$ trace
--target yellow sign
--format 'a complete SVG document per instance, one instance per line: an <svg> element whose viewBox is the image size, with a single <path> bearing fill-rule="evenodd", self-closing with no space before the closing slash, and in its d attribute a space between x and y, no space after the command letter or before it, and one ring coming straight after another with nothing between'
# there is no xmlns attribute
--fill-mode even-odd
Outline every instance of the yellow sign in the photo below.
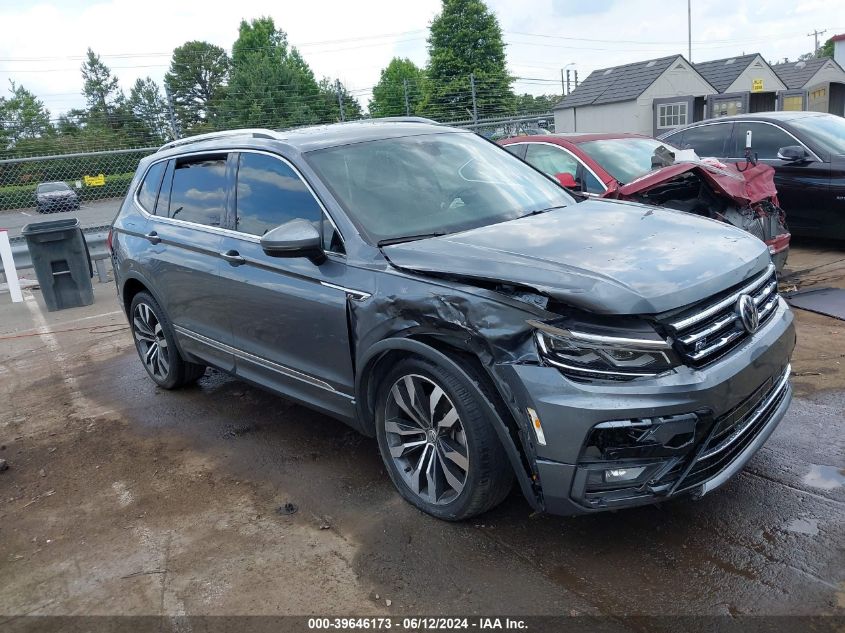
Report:
<svg viewBox="0 0 845 633"><path fill-rule="evenodd" d="M96 176L90 176L86 175L82 177L85 185L90 187L99 186L105 186L105 177L102 173Z"/></svg>
<svg viewBox="0 0 845 633"><path fill-rule="evenodd" d="M752 85L751 92L762 92L764 89L763 83L763 79L752 79Z"/></svg>

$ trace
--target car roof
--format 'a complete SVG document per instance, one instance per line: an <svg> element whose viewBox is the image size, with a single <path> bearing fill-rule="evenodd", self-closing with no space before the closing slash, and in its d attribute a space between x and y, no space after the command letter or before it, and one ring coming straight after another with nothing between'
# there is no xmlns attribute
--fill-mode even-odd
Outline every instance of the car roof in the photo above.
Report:
<svg viewBox="0 0 845 633"><path fill-rule="evenodd" d="M733 115L702 120L677 129L685 129L685 127L693 127L705 124L715 123L727 121L742 121L753 120L777 122L787 122L791 120L796 120L817 117L824 117L835 116L823 112L807 111L774 111L770 112L754 113Z"/></svg>
<svg viewBox="0 0 845 633"><path fill-rule="evenodd" d="M373 119L342 123L319 125L283 130L257 129L238 129L210 133L173 141L161 147L158 152L168 152L173 149L175 155L185 151L225 149L242 144L246 141L255 141L271 144L278 141L303 153L320 149L369 141L419 135L455 132L472 133L468 130L444 126L430 120L416 117L399 117L395 118Z"/></svg>
<svg viewBox="0 0 845 633"><path fill-rule="evenodd" d="M653 138L646 135L634 133L555 133L557 134L535 135L525 135L503 139L503 141L512 142L544 141L548 142L563 141L575 144L597 140L606 140L632 138L642 138L649 139Z"/></svg>

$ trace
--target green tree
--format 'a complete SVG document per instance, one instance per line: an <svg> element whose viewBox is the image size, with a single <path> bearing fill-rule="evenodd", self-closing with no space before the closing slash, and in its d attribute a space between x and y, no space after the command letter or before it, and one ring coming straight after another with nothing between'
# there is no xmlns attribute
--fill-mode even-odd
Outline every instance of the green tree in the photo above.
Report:
<svg viewBox="0 0 845 633"><path fill-rule="evenodd" d="M429 57L425 95L420 108L430 116L443 120L465 119L471 117L473 112L470 75L475 76L476 100L479 117L511 112L513 108L512 78L507 73L504 42L498 20L482 0L443 0L441 13L432 20L428 41Z"/></svg>
<svg viewBox="0 0 845 633"><path fill-rule="evenodd" d="M373 96L369 103L369 112L372 117L399 116L416 112L422 97L425 75L424 70L415 65L410 59L394 57L386 67L382 69L379 81L373 90ZM408 107L406 112L406 88Z"/></svg>
<svg viewBox="0 0 845 633"><path fill-rule="evenodd" d="M816 56L820 58L825 57L833 57L834 53L834 45L833 38L830 38L824 42L824 43L819 49Z"/></svg>
<svg viewBox="0 0 845 633"><path fill-rule="evenodd" d="M130 111L140 125L140 131L146 139L158 142L165 140L170 137L167 106L158 84L149 77L143 79L138 78L131 89L127 104Z"/></svg>
<svg viewBox="0 0 845 633"><path fill-rule="evenodd" d="M324 105L318 114L320 122L333 122L357 120L364 116L359 102L348 91L344 84L338 80L332 80L325 76L318 85ZM343 105L343 116L341 118L340 107L341 100Z"/></svg>
<svg viewBox="0 0 845 633"><path fill-rule="evenodd" d="M325 121L328 115L328 103L308 65L295 48L289 48L285 32L276 28L272 18L264 17L249 22L241 21L239 36L232 48L232 64L225 110L228 125L280 127Z"/></svg>
<svg viewBox="0 0 845 633"><path fill-rule="evenodd" d="M176 117L184 132L209 126L225 97L226 84L231 62L225 51L220 47L204 41L189 41L174 49L169 69L164 78L164 83L172 98Z"/></svg>
<svg viewBox="0 0 845 633"><path fill-rule="evenodd" d="M85 61L81 64L81 71L84 84L82 93L85 98L89 112L88 123L107 124L113 128L118 128L121 124L120 116L125 104L125 98L119 86L118 78L112 74L110 68L103 63L100 58L92 49L88 47Z"/></svg>
<svg viewBox="0 0 845 633"><path fill-rule="evenodd" d="M25 140L53 136L55 131L50 119L50 112L38 98L30 91L10 80L10 97L1 101L0 106L0 119L3 123L4 130L0 134L4 148L10 145L16 145Z"/></svg>
<svg viewBox="0 0 845 633"><path fill-rule="evenodd" d="M563 98L559 95L532 95L526 93L515 97L515 112L522 113L528 114L533 113L544 113L552 110L555 105Z"/></svg>

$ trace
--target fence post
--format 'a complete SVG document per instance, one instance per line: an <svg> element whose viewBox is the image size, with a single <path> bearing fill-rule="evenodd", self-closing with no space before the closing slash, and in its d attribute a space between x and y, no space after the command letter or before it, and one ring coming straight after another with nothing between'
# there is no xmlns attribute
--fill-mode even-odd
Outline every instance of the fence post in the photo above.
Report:
<svg viewBox="0 0 845 633"><path fill-rule="evenodd" d="M12 252L8 236L6 229L0 229L0 261L2 261L3 269L11 296L12 302L22 302L23 299Z"/></svg>
<svg viewBox="0 0 845 633"><path fill-rule="evenodd" d="M174 140L180 139L181 137L175 116L172 98L170 91L165 87L166 98L168 109L171 131Z"/></svg>
<svg viewBox="0 0 845 633"><path fill-rule="evenodd" d="M470 75L471 91L472 100L473 116L473 123L476 124L478 123L478 117L476 95L476 89L474 73Z"/></svg>
<svg viewBox="0 0 845 633"><path fill-rule="evenodd" d="M408 89L408 83L407 79L403 79L404 101L405 104L406 116L410 116L409 98Z"/></svg>
<svg viewBox="0 0 845 633"><path fill-rule="evenodd" d="M344 107L340 81L337 78L336 82L336 86L338 98L340 116L341 122L345 121Z"/></svg>

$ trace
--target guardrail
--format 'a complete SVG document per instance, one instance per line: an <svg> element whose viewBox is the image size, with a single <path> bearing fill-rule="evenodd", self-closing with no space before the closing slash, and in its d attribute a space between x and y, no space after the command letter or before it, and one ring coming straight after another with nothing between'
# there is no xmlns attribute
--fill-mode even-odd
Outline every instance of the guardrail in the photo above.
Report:
<svg viewBox="0 0 845 633"><path fill-rule="evenodd" d="M106 263L110 256L107 245L107 238L109 230L109 225L89 227L82 229L87 243L91 259L96 269L99 281L108 282L108 273ZM17 236L10 239L15 267L18 271L34 267L32 261L25 238L21 236ZM2 275L5 277L5 270Z"/></svg>

